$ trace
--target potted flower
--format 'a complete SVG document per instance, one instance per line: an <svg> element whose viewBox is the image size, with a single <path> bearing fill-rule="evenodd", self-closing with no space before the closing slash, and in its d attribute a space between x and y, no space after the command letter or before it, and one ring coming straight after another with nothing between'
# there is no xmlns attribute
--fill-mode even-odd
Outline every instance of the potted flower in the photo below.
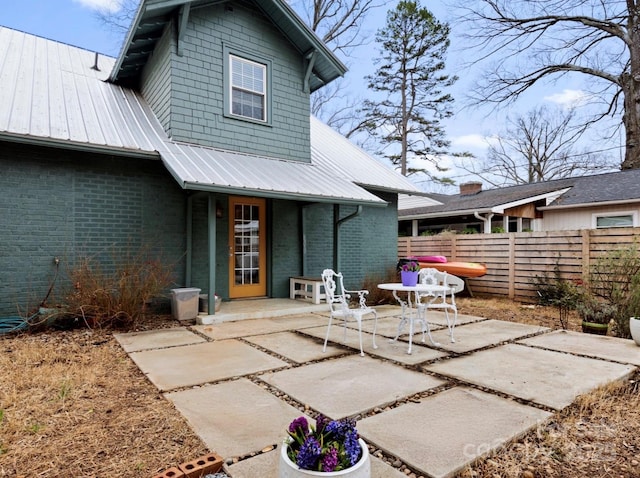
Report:
<svg viewBox="0 0 640 478"><path fill-rule="evenodd" d="M617 307L606 300L602 300L597 298L591 294L587 293L582 298L576 305L576 310L579 316L582 320L582 328L583 332L601 335L607 335L609 324L616 315L617 311Z"/></svg>
<svg viewBox="0 0 640 478"><path fill-rule="evenodd" d="M305 417L300 417L292 421L288 429L288 436L281 448L279 478L292 478L314 476L328 477L369 478L371 474L369 452L364 440L360 439L353 419L331 420L321 415L317 418L315 427L310 425Z"/></svg>
<svg viewBox="0 0 640 478"><path fill-rule="evenodd" d="M415 286L417 283L420 267L417 261L410 260L408 261L404 261L399 265L399 269L401 277L401 281L403 285L408 286Z"/></svg>
<svg viewBox="0 0 640 478"><path fill-rule="evenodd" d="M638 346L640 346L640 274L636 274L632 279L625 307L626 316L629 317L629 332L631 337Z"/></svg>

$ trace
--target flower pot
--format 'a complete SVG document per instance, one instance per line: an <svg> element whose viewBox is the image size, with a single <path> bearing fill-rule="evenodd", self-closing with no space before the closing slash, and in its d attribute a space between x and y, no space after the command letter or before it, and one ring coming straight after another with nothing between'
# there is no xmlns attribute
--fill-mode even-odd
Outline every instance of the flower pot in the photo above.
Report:
<svg viewBox="0 0 640 478"><path fill-rule="evenodd" d="M599 335L607 335L609 324L601 324L597 323L589 322L582 320L582 331L585 333L589 333Z"/></svg>
<svg viewBox="0 0 640 478"><path fill-rule="evenodd" d="M359 439L358 441L362 449L362 455L359 461L353 467L343 470L332 472L323 472L300 469L287 455L288 442L285 442L281 447L279 470L279 478L293 478L316 477L322 477L327 478L331 477L352 478L371 478L371 468L369 451L367 446L363 440Z"/></svg>
<svg viewBox="0 0 640 478"><path fill-rule="evenodd" d="M401 281L404 286L414 286L417 284L418 278L418 271L401 271Z"/></svg>
<svg viewBox="0 0 640 478"><path fill-rule="evenodd" d="M631 317L629 321L629 326L631 335L633 339L638 346L640 346L640 317Z"/></svg>

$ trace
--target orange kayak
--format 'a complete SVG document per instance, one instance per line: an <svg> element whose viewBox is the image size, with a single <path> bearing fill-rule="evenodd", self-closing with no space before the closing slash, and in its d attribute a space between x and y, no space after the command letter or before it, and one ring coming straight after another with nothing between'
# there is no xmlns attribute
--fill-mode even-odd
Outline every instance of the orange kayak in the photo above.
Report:
<svg viewBox="0 0 640 478"><path fill-rule="evenodd" d="M422 268L434 268L442 272L446 272L458 276L470 278L479 277L485 275L487 270L486 266L484 264L468 262L419 262L419 266Z"/></svg>

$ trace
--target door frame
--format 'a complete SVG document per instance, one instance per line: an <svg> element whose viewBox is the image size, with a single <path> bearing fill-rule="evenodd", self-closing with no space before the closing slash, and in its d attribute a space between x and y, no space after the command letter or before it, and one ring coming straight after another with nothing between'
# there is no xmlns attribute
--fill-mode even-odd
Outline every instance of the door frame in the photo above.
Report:
<svg viewBox="0 0 640 478"><path fill-rule="evenodd" d="M229 196L229 234L228 239L229 261L229 299L261 297L266 297L267 293L267 250L266 199L260 198L241 196ZM236 250L236 236L235 231L236 207L240 205L245 206L258 206L258 212L258 282L247 284L236 284L236 262L237 255L247 251Z"/></svg>

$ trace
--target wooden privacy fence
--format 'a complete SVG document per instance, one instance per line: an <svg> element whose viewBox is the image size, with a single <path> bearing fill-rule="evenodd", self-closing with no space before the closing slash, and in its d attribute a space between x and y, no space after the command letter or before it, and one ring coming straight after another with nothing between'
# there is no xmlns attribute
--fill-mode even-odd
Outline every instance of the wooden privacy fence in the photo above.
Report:
<svg viewBox="0 0 640 478"><path fill-rule="evenodd" d="M450 261L475 262L486 264L487 275L477 278L469 279L469 284L474 293L490 295L505 296L516 300L529 301L537 299L536 283L535 278L547 273L551 278L557 265L563 278L587 280L590 264L599 257L612 250L633 244L639 247L640 228L609 228L562 231L460 235L450 234L420 237L401 237L398 241L398 257L437 255L445 256Z"/></svg>

